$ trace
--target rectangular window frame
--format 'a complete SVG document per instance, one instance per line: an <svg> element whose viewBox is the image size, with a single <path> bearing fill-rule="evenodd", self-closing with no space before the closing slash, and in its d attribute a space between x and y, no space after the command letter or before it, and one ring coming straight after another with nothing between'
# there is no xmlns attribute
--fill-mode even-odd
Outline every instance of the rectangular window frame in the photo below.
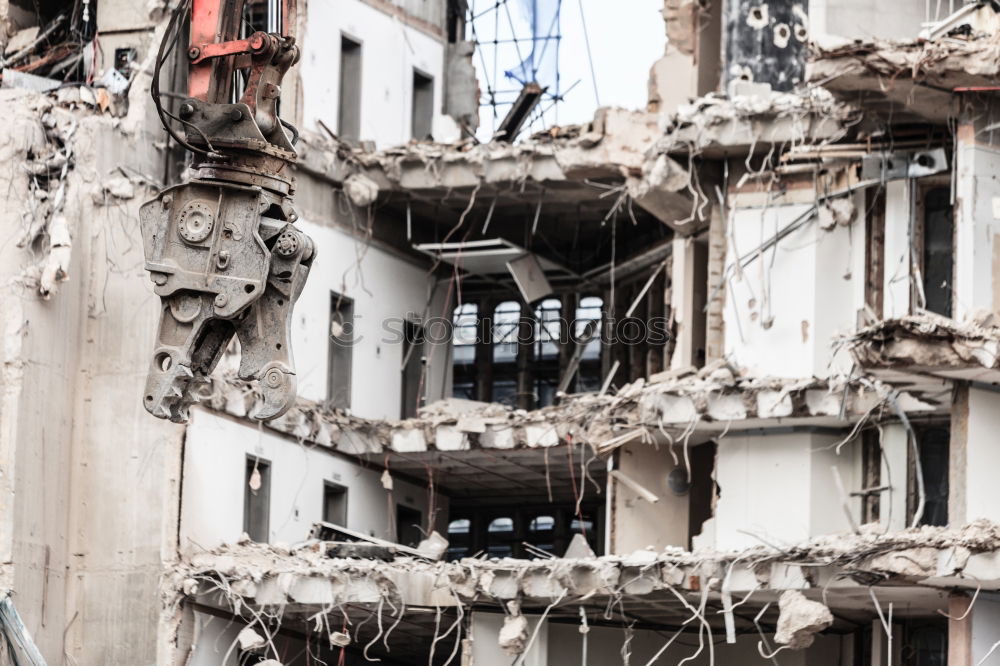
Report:
<svg viewBox="0 0 1000 666"><path fill-rule="evenodd" d="M245 458L244 479L243 531L254 541L260 543L268 543L270 539L270 497L272 464L270 460L248 453ZM260 487L255 491L251 488L250 483L255 467L259 473L261 481Z"/></svg>
<svg viewBox="0 0 1000 666"><path fill-rule="evenodd" d="M364 60L364 41L341 31L340 38L337 132L340 139L354 145L360 141L361 127Z"/></svg>

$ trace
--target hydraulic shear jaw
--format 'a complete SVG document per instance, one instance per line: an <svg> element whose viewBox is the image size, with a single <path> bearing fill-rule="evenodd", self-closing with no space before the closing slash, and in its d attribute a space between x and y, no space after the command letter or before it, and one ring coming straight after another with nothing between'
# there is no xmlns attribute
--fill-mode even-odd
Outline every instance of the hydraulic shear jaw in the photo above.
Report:
<svg viewBox="0 0 1000 666"><path fill-rule="evenodd" d="M260 188L221 182L193 181L169 189L143 207L140 214L147 268L162 304L160 321L143 400L145 408L153 415L176 422L187 422L190 406L203 398L211 375L234 335L240 340L242 355L238 377L259 383L262 401L253 417L264 421L282 416L296 400L296 382L290 343L292 311L305 283L314 254L312 240L285 220L263 216L265 212L295 218L281 208L281 198Z"/></svg>

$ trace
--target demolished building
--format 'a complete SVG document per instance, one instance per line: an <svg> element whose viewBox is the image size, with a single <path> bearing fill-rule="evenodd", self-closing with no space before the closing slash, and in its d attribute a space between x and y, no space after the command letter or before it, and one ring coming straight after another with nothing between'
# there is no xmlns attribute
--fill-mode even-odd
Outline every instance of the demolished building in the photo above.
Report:
<svg viewBox="0 0 1000 666"><path fill-rule="evenodd" d="M989 2L932 11L914 0L870 4L665 0L667 50L652 71L649 110L599 109L592 122L506 141L476 142L467 132L477 113L461 2L313 1L298 8L303 59L281 101L299 132L296 201L319 256L295 312L293 331L300 399L283 417L263 424L251 419L259 389L234 377L241 351L230 348L185 425L154 421L140 406L157 305L143 268L137 205L177 179L185 165L146 102L164 16L163 3L76 2L72 12L9 0L6 18L3 105L7 243L2 248L3 399L0 405L2 632L22 662L137 664L586 664L864 664L969 666L999 659L1000 515L992 462L1000 374L994 186L997 9ZM370 55L401 63L391 74L363 69ZM67 35L99 36L104 49L81 50ZM429 78L434 113L418 114Z"/></svg>

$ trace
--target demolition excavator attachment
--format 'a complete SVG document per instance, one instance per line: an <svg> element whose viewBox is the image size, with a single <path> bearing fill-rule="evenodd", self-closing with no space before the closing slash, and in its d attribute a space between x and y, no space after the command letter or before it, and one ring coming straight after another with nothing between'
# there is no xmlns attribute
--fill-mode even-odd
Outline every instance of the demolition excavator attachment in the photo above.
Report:
<svg viewBox="0 0 1000 666"><path fill-rule="evenodd" d="M253 417L264 421L285 413L296 401L296 380L290 344L291 312L306 280L316 250L310 238L293 226L298 218L293 207L294 179L289 173L297 157L293 143L294 129L277 116L281 79L299 55L293 37L259 31L243 39L235 39L243 11L243 0L181 0L175 9L158 54L152 94L166 131L196 156L187 181L167 189L141 207L140 216L146 267L161 302L160 321L143 399L145 408L157 417L185 423L189 409L234 336L241 342L240 377L258 383L263 400ZM191 20L189 94L174 116L163 108L158 87L160 68L166 58L165 44L174 43L187 11ZM231 103L234 81L242 81L242 93L236 103ZM183 137L171 126L171 119L185 127ZM287 0L281 13L287 21L291 12Z"/></svg>

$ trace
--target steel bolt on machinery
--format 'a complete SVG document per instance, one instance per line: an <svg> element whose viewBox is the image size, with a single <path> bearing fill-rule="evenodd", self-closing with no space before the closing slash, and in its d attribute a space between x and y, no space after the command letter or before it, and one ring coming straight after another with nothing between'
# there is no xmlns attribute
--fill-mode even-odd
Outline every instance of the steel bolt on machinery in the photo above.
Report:
<svg viewBox="0 0 1000 666"><path fill-rule="evenodd" d="M145 408L155 416L185 423L189 409L234 336L238 337L242 354L238 374L243 379L257 381L264 399L252 417L265 421L283 415L296 400L296 380L290 346L291 311L303 287L316 251L310 238L293 226L298 217L293 207L294 179L290 172L298 156L285 128L297 133L277 115L282 78L300 55L293 36L259 32L238 40L245 0L179 0L160 45L151 93L165 129L195 156L188 180L166 189L139 210L146 268L161 300L161 317L143 399ZM185 15L190 9L189 92L175 116L162 108L159 89L159 72L178 36ZM246 72L241 99L231 104L235 72ZM292 0L282 0L280 17L288 26L294 23ZM183 138L171 127L169 118L186 128Z"/></svg>

